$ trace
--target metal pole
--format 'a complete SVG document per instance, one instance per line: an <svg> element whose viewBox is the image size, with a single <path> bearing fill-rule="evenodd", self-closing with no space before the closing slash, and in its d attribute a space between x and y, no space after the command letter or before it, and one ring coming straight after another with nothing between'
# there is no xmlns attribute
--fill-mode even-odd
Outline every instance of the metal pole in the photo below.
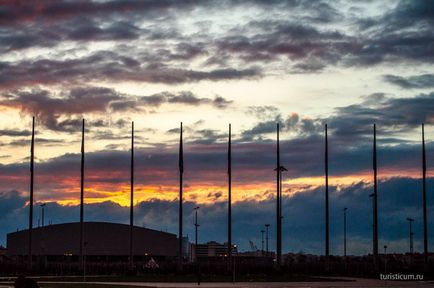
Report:
<svg viewBox="0 0 434 288"><path fill-rule="evenodd" d="M426 156L424 130L424 125L422 122L422 159L423 181L423 218L424 240L424 261L425 269L428 263L428 234L427 213L427 205L426 184Z"/></svg>
<svg viewBox="0 0 434 288"><path fill-rule="evenodd" d="M284 219L282 212L283 207L282 203L283 197L282 190L283 192L283 183L282 185L283 178L282 174L284 171L288 171L284 166L280 166L279 169L279 174L280 172L279 179L279 203L280 225L280 241L279 239L280 247L280 251L282 251L282 243L283 231L282 227L283 217Z"/></svg>
<svg viewBox="0 0 434 288"><path fill-rule="evenodd" d="M374 266L375 270L378 270L378 218L377 197L377 160L376 139L376 124L373 125L374 133L373 154L373 161L374 179L374 183L373 204L373 219L374 223L373 232L374 233L373 246Z"/></svg>
<svg viewBox="0 0 434 288"><path fill-rule="evenodd" d="M198 206L194 208L195 212L195 244L196 250L195 248L196 252L197 252L198 239L198 228L200 225L198 223L198 210L200 207ZM196 262L197 260L197 253L196 254Z"/></svg>
<svg viewBox="0 0 434 288"><path fill-rule="evenodd" d="M262 238L261 243L261 256L264 256L264 232L266 231L262 230L260 231L261 233Z"/></svg>
<svg viewBox="0 0 434 288"><path fill-rule="evenodd" d="M197 278L198 285L200 285L200 270L198 258L197 252L198 240L198 227L200 226L198 223L198 210L200 207L198 206L194 208L195 212L195 250L196 258L195 260L196 264L196 268Z"/></svg>
<svg viewBox="0 0 434 288"><path fill-rule="evenodd" d="M268 249L269 245L268 247L269 239L269 230L270 224L265 224L266 230L266 255L268 258L269 254L269 247Z"/></svg>
<svg viewBox="0 0 434 288"><path fill-rule="evenodd" d="M385 259L384 263L385 261L385 274L387 274L387 245L384 245L384 249Z"/></svg>
<svg viewBox="0 0 434 288"><path fill-rule="evenodd" d="M410 253L412 257L413 255L414 250L413 245L413 236L414 234L412 230L412 222L415 220L411 218L407 218L407 219L409 223L409 237Z"/></svg>
<svg viewBox="0 0 434 288"><path fill-rule="evenodd" d="M325 245L326 267L327 271L329 268L329 198L328 167L328 139L327 128L327 124L325 124Z"/></svg>
<svg viewBox="0 0 434 288"><path fill-rule="evenodd" d="M372 211L373 215L372 222L372 238L373 244L375 241L375 226L374 209L374 193L372 193L368 196L371 198ZM376 267L375 265L376 265L374 253L374 251L372 252L374 257L374 267Z"/></svg>
<svg viewBox="0 0 434 288"><path fill-rule="evenodd" d="M44 203L40 205L41 207L41 219L42 227L44 227L44 221L45 215L44 210L46 209L44 209L46 205L46 203Z"/></svg>
<svg viewBox="0 0 434 288"><path fill-rule="evenodd" d="M229 269L232 269L232 263L231 265L232 259L232 226L231 199L231 191L232 175L231 170L232 172L231 141L231 124L229 124L229 129L228 150L228 172L227 170L228 176L228 248L227 246L228 251L227 251L229 263Z"/></svg>
<svg viewBox="0 0 434 288"><path fill-rule="evenodd" d="M281 264L281 227L280 222L281 224L280 205L280 168L280 154L279 133L279 123L277 123L277 145L276 149L277 155L276 179L277 188L276 219L276 262L278 268L280 268Z"/></svg>
<svg viewBox="0 0 434 288"><path fill-rule="evenodd" d="M184 171L183 162L183 128L182 123L181 121L180 128L180 135L179 156L179 234L178 232L179 240L179 249L178 253L179 259L179 270L182 270L183 258L182 252L182 248L183 226L182 228L183 220L183 210L182 212L183 204L183 169Z"/></svg>
<svg viewBox="0 0 434 288"><path fill-rule="evenodd" d="M346 214L346 212L348 208L344 208L344 254L345 260L346 262L347 252L347 239L346 235L347 231Z"/></svg>
<svg viewBox="0 0 434 288"><path fill-rule="evenodd" d="M32 122L32 134L31 143L30 170L30 189L29 210L29 221L28 242L28 267L30 271L32 268L32 241L33 219L33 205L34 183L34 145L35 123L35 118L33 115Z"/></svg>
<svg viewBox="0 0 434 288"><path fill-rule="evenodd" d="M132 122L131 139L131 167L130 174L131 172L130 185L130 190L131 188L130 195L130 221L129 250L129 265L131 270L133 267L133 236L134 214L134 122Z"/></svg>
<svg viewBox="0 0 434 288"><path fill-rule="evenodd" d="M84 268L83 252L84 238L84 173L85 151L85 140L84 136L85 132L85 119L82 119L82 133L81 154L81 171L80 192L80 244L79 248L80 260L80 266L83 270Z"/></svg>

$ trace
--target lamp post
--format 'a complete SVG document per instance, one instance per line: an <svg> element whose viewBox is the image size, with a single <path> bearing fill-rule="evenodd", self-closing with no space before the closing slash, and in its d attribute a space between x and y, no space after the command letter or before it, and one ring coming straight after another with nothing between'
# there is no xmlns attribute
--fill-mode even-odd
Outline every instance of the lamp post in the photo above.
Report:
<svg viewBox="0 0 434 288"><path fill-rule="evenodd" d="M384 260L385 264L385 274L387 274L387 247L388 249L387 245L384 245L384 252L385 262Z"/></svg>
<svg viewBox="0 0 434 288"><path fill-rule="evenodd" d="M269 230L270 224L265 224L266 230L266 255L268 258L269 250L268 246L269 240Z"/></svg>
<svg viewBox="0 0 434 288"><path fill-rule="evenodd" d="M200 270L198 258L197 252L198 240L198 227L200 226L198 223L198 210L201 208L198 206L194 208L195 214L195 252L196 260L195 258L197 273L197 281L198 285L200 285L201 279L200 274Z"/></svg>
<svg viewBox="0 0 434 288"><path fill-rule="evenodd" d="M425 270L427 269L428 259L428 242L427 211L427 197L426 176L427 169L426 166L426 161L425 140L424 125L422 122L422 180L423 204L423 230L424 262L424 266Z"/></svg>
<svg viewBox="0 0 434 288"><path fill-rule="evenodd" d="M33 223L33 219L34 185L34 154L35 132L35 118L33 115L32 122L32 133L30 154L30 188L29 211L29 218L28 241L28 269L32 271L32 261L33 257L32 252L32 237Z"/></svg>
<svg viewBox="0 0 434 288"><path fill-rule="evenodd" d="M180 131L179 154L179 214L178 218L179 222L178 243L178 262L179 260L178 267L179 271L182 271L183 259L183 251L182 247L183 233L183 174L184 170L183 145L183 126L181 121L180 127Z"/></svg>
<svg viewBox="0 0 434 288"><path fill-rule="evenodd" d="M279 127L279 123L277 123L277 142L276 149L277 159L276 168L273 170L276 171L276 195L276 237L276 265L278 269L280 269L281 261L281 212L280 205L281 204L280 197L280 175L281 177L280 169L281 165L280 164L280 149L279 134L280 130Z"/></svg>
<svg viewBox="0 0 434 288"><path fill-rule="evenodd" d="M41 222L43 228L44 226L44 222L45 214L44 210L45 210L46 203L42 203L41 205L40 203L41 211Z"/></svg>
<svg viewBox="0 0 434 288"><path fill-rule="evenodd" d="M325 126L325 138L324 161L325 183L325 237L325 248L326 268L327 273L329 269L329 235L330 237L329 228L329 181L328 148L328 127L326 123Z"/></svg>
<svg viewBox="0 0 434 288"><path fill-rule="evenodd" d="M280 188L279 186L280 190L279 188L280 195L279 199L280 201L279 205L280 209L280 218L283 219L282 212L282 186L283 188L282 181L282 172L287 171L288 171L284 166L280 166L279 172L280 174L279 178L280 182ZM281 223L280 224L281 226Z"/></svg>
<svg viewBox="0 0 434 288"><path fill-rule="evenodd" d="M412 230L412 222L415 220L411 218L407 218L407 220L409 223L409 237L410 253L412 257L414 251L413 246L413 238L414 234Z"/></svg>
<svg viewBox="0 0 434 288"><path fill-rule="evenodd" d="M198 223L198 209L200 209L200 207L198 206L193 209L195 212L195 226L194 224L195 228L195 246L196 262L197 260L197 253L198 237L198 228L200 225Z"/></svg>
<svg viewBox="0 0 434 288"><path fill-rule="evenodd" d="M374 267L377 272L378 268L378 208L377 201L378 197L377 172L377 165L376 132L376 124L374 124L373 127L373 158L372 156L373 162L373 171L374 193L372 194L373 204L373 251Z"/></svg>
<svg viewBox="0 0 434 288"><path fill-rule="evenodd" d="M373 253L374 264L374 268L377 269L377 265L375 253L375 241L376 237L375 232L376 232L375 227L375 211L374 213L375 207L375 202L374 204L375 199L375 195L376 194L372 193L368 196L372 199L371 200L373 212L373 216L372 229L373 227L372 233L373 231L372 237L373 245L373 249L372 253Z"/></svg>
<svg viewBox="0 0 434 288"><path fill-rule="evenodd" d="M278 174L278 184L279 182L277 196L278 202L278 206L277 213L278 211L277 220L278 218L277 225L277 233L278 237L277 242L276 257L278 266L282 265L281 264L282 239L282 217L283 219L282 212L282 172L287 171L289 171L283 166L280 165L274 169Z"/></svg>
<svg viewBox="0 0 434 288"><path fill-rule="evenodd" d="M345 207L343 210L344 216L344 257L346 262L347 252L347 234L346 236L347 232L346 213L348 209L348 208Z"/></svg>
<svg viewBox="0 0 434 288"><path fill-rule="evenodd" d="M264 256L264 232L266 231L262 230L260 231L261 233L262 238L261 243L261 256Z"/></svg>

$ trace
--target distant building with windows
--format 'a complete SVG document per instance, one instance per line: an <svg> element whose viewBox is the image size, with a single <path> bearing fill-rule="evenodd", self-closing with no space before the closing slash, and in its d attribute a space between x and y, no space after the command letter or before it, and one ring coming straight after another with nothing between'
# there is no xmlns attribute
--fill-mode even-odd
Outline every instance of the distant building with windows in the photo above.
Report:
<svg viewBox="0 0 434 288"><path fill-rule="evenodd" d="M227 243L222 244L214 241L211 241L204 244L199 244L198 243L197 248L195 244L191 244L191 261L195 261L198 258L220 258L227 257L228 255L228 247ZM237 247L236 245L232 245L232 255L234 255L238 254Z"/></svg>

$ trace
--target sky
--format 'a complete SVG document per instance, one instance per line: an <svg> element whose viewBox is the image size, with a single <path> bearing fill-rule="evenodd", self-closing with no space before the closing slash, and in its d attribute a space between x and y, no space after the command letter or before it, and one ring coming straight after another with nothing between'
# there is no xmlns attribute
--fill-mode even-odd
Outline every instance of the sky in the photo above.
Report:
<svg viewBox="0 0 434 288"><path fill-rule="evenodd" d="M274 249L276 137L276 124L281 123L281 162L287 169L283 183L283 251L322 254L324 250L324 124L329 128L331 254L343 254L343 208L348 207L348 253L359 255L371 253L372 133L373 123L377 124L379 184L379 227L380 247L387 244L391 252L408 252L408 217L414 218L415 250L422 250L421 123L425 123L428 173L429 238L434 239L434 161L434 2L419 0L373 1L229 0L215 1L136 0L84 1L3 1L0 6L0 245L6 245L6 234L28 226L30 140L32 116L36 117L35 204L46 203L46 222L61 223L79 220L81 120L86 118L85 220L129 223L129 180L131 121L135 122L135 225L177 233L179 122L184 124L184 221L185 233L193 238L193 208L199 204L200 242L226 240L228 124L232 124L233 154L233 240L243 250L249 249L250 239L260 248L261 230L270 223L270 249ZM36 226L42 209L36 207L34 221ZM428 246L434 250L434 240Z"/></svg>

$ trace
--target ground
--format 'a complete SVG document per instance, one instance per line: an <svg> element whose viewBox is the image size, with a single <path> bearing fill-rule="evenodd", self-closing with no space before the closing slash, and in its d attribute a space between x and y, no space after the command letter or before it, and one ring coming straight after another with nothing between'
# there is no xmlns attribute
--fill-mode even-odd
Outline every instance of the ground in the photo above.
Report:
<svg viewBox="0 0 434 288"><path fill-rule="evenodd" d="M201 283L200 287L213 288L223 287L240 288L266 288L270 287L283 288L287 287L316 288L331 288L335 287L342 288L349 287L354 288L377 287L434 287L434 281L384 281L372 279L350 278L339 278L339 280L346 280L344 281L337 281L333 279L329 281L311 282L251 282L229 283ZM85 283L81 282L57 282L53 281L47 282L43 281L39 281L39 285L43 288L59 287L60 288L104 288L125 287L172 288L176 287L183 288L198 287L198 283L167 283L157 282L153 283L137 282L89 282ZM0 287L13 287L12 282L1 282Z"/></svg>

